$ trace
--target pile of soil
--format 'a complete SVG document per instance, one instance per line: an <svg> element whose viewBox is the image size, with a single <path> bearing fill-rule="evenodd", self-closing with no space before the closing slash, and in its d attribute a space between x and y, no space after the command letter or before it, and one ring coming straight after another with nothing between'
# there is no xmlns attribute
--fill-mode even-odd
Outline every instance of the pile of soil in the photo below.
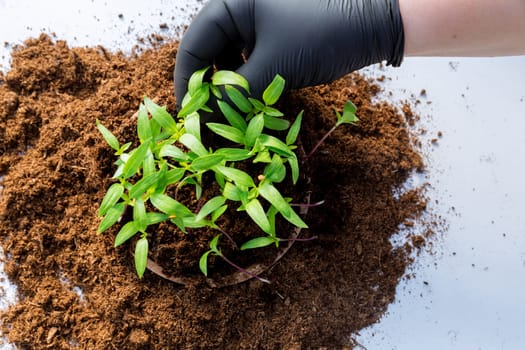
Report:
<svg viewBox="0 0 525 350"><path fill-rule="evenodd" d="M174 284L147 272L143 280L137 279L128 247L113 249L114 232L96 235L98 206L110 183L114 169L112 153L94 126L97 118L120 135L133 133L135 126L132 118L144 94L154 98L173 112L175 105L172 86L177 43L168 43L128 56L108 52L102 48L71 48L42 34L14 50L11 70L0 78L0 190L0 238L6 257L6 273L18 288L19 302L1 313L2 330L9 340L21 348L160 349L190 348L245 349L308 348L352 346L351 334L377 321L394 299L396 286L411 262L409 245L394 248L389 240L403 224L410 225L426 209L421 189L399 192L411 172L423 170L423 163L404 115L387 102L371 102L380 90L378 85L359 75L353 74L331 84L287 94L282 104L293 117L302 108L305 114L301 136L304 148L309 149L334 123L333 107L341 108L348 98L358 106L359 125L339 128L309 163L312 186L312 202L324 200L325 204L310 210L307 219L310 228L306 234L319 237L315 241L296 243L288 254L264 276L273 282L268 285L254 280L231 287L212 289L203 284L186 287Z"/></svg>

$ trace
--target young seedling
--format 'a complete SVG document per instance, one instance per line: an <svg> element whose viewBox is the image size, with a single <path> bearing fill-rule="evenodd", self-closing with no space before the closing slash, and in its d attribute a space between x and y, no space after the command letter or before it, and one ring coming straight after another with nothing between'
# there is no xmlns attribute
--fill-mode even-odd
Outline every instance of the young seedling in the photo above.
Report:
<svg viewBox="0 0 525 350"><path fill-rule="evenodd" d="M99 216L103 218L98 227L98 233L102 233L118 222L128 207L132 208L132 219L121 227L115 238L115 248L137 235L141 236L135 244L135 265L138 276L142 277L147 267L149 227L167 221L177 226L182 232L187 233L188 229L209 228L217 231L217 235L210 241L210 249L201 256L199 266L204 275L208 275L208 256L213 253L238 270L264 282L268 282L234 263L223 254L219 247L221 235L227 237L233 247L237 247L235 239L216 223L231 205L236 205L237 211L244 212L265 234L241 244L240 250L261 248L271 245L279 246L280 242L289 240L278 237L276 230L276 219L283 218L297 228L307 228L306 224L294 210L289 198L283 197L276 185L289 178L295 186L299 178L300 170L295 143L300 131L303 112L299 113L291 125L273 105L277 102L285 88L285 80L278 75L264 91L261 101L249 96L250 88L245 78L232 71L218 71L213 74L210 82L203 81L209 67L193 73L189 81L188 90L176 119L167 112L165 107L161 107L146 97L140 105L137 117L137 134L140 145L132 150L130 142L121 145L116 137L97 120L97 127L118 158L116 162L115 183L110 186L99 208ZM218 148L204 144L201 138L201 111L211 111L207 104L211 96L215 97L220 111L224 117L224 123L208 123L204 126L231 143L229 147ZM205 195L208 199L198 208L190 208L178 200L178 191L185 186L191 186L197 201ZM335 127L323 138L321 142L340 124L356 122L355 107L352 103L346 105L342 116L336 111L338 119ZM242 162L265 163L262 174L250 174L239 167ZM217 194L212 192L214 185L203 181L205 173L212 173L219 190ZM272 135L273 131L286 131L286 136L282 138ZM223 97L223 92L227 95L229 103Z"/></svg>
<svg viewBox="0 0 525 350"><path fill-rule="evenodd" d="M305 160L309 159L317 150L320 146L339 126L343 124L356 124L359 120L356 115L357 108L351 101L347 101L345 105L343 111L342 116L341 113L335 109L335 113L337 117L336 124L326 133L305 158Z"/></svg>

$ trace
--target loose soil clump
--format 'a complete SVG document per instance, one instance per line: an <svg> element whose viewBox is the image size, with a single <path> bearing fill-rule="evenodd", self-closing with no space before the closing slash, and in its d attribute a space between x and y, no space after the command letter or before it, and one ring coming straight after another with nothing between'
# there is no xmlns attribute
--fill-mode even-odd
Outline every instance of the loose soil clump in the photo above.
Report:
<svg viewBox="0 0 525 350"><path fill-rule="evenodd" d="M172 86L177 43L167 43L131 56L109 52L102 48L71 48L63 41L54 41L43 35L14 50L11 71L0 76L0 191L0 240L6 256L6 273L18 288L19 302L1 313L2 330L9 340L21 348L158 349L243 349L310 348L352 346L351 334L377 321L394 299L396 286L411 262L409 247L393 247L390 240L403 224L417 219L426 207L420 188L399 193L410 174L423 169L423 160L414 145L405 116L388 102L371 102L381 88L361 75L353 74L331 84L286 94L281 108L292 116L305 109L301 138L303 147L308 151L334 123L333 107L341 108L349 98L358 106L359 125L340 127L309 162L313 202L324 200L324 205L310 209L306 220L310 227L306 234L319 238L310 242L297 242L283 259L264 276L273 282L269 285L255 281L214 290L203 284L183 287L146 272L144 280L137 280L128 247L113 249L114 232L97 235L97 209L114 173L112 152L94 126L97 118L123 139L134 134L135 122L132 118L144 94L153 98L173 112L175 107Z"/></svg>

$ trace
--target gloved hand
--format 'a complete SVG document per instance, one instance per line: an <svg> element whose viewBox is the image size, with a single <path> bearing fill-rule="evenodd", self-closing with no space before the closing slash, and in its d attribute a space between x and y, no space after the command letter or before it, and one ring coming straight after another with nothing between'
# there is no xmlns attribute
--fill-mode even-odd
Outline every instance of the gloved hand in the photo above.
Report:
<svg viewBox="0 0 525 350"><path fill-rule="evenodd" d="M214 63L220 69L234 70L246 77L255 96L259 97L277 73L285 77L287 90L330 82L360 68L386 60L388 64L399 66L403 57L404 35L398 0L210 0L193 21L181 41L176 59L175 76L175 90L177 101L182 101L187 89L188 80L193 72ZM244 63L243 52L248 59Z"/></svg>

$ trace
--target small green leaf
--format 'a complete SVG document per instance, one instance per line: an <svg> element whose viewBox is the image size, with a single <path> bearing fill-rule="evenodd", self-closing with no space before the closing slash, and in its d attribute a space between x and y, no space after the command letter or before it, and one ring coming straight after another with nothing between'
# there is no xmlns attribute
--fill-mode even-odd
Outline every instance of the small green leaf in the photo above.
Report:
<svg viewBox="0 0 525 350"><path fill-rule="evenodd" d="M226 161L240 161L248 159L252 157L252 155L250 151L245 149L235 148L219 148L215 153L215 154L220 155L222 155Z"/></svg>
<svg viewBox="0 0 525 350"><path fill-rule="evenodd" d="M229 99L233 102L238 109L244 113L248 113L252 110L253 106L252 105L246 97L238 90L235 87L228 85L225 87L226 95L227 93Z"/></svg>
<svg viewBox="0 0 525 350"><path fill-rule="evenodd" d="M238 129L243 132L245 132L247 127L247 124L243 117L236 111L227 103L221 100L217 101L219 107L222 113L231 125L232 126Z"/></svg>
<svg viewBox="0 0 525 350"><path fill-rule="evenodd" d="M342 113L350 114L354 114L357 112L357 108L353 102L349 100L345 103L344 112Z"/></svg>
<svg viewBox="0 0 525 350"><path fill-rule="evenodd" d="M224 187L223 192L223 196L230 200L235 201L241 201L241 197L240 193L243 192L237 187L231 183L227 182Z"/></svg>
<svg viewBox="0 0 525 350"><path fill-rule="evenodd" d="M290 145L294 144L299 134L299 133L301 126L303 114L303 110L298 115L296 119L290 128L286 137L286 145Z"/></svg>
<svg viewBox="0 0 525 350"><path fill-rule="evenodd" d="M294 185L296 184L299 178L299 165L297 157L295 155L293 156L288 158L288 160L290 167L292 175L292 180Z"/></svg>
<svg viewBox="0 0 525 350"><path fill-rule="evenodd" d="M279 131L283 131L288 129L290 125L289 121L288 121L284 119L274 117L266 115L264 115L264 125L267 129Z"/></svg>
<svg viewBox="0 0 525 350"><path fill-rule="evenodd" d="M212 77L212 81L213 85L235 85L239 86L243 88L248 92L250 92L250 88L248 82L244 77L237 73L232 71L225 70L221 70L214 73Z"/></svg>
<svg viewBox="0 0 525 350"><path fill-rule="evenodd" d="M172 116L166 111L166 107L161 107L148 98L146 96L144 99L144 103L149 112L154 120L163 128L170 133L176 133L177 129L176 123Z"/></svg>
<svg viewBox="0 0 525 350"><path fill-rule="evenodd" d="M289 204L282 196L278 190L269 182L263 181L259 187L259 194L273 205L281 214L284 218L297 227L302 228L306 228L308 227L301 218L297 215Z"/></svg>
<svg viewBox="0 0 525 350"><path fill-rule="evenodd" d="M236 128L228 125L217 123L207 123L206 125L215 133L233 142L243 144L245 140L243 132Z"/></svg>
<svg viewBox="0 0 525 350"><path fill-rule="evenodd" d="M248 214L257 225L266 233L270 233L271 227L265 212L259 200L255 199L251 199L253 200L249 201L245 208Z"/></svg>
<svg viewBox="0 0 525 350"><path fill-rule="evenodd" d="M123 214L126 207L125 203L121 202L116 204L107 211L106 214L101 222L98 227L97 233L101 233L105 231L116 223L120 218Z"/></svg>
<svg viewBox="0 0 525 350"><path fill-rule="evenodd" d="M198 113L195 112L188 115L184 118L184 122L185 132L194 136L200 141L201 141L200 125L200 118Z"/></svg>
<svg viewBox="0 0 525 350"><path fill-rule="evenodd" d="M211 154L207 155L201 156L193 160L191 164L191 168L195 171L200 171L209 170L216 165L220 164L224 159L223 155L214 154Z"/></svg>
<svg viewBox="0 0 525 350"><path fill-rule="evenodd" d="M115 238L114 247L117 247L124 243L136 234L139 230L135 222L131 221L130 221L123 226Z"/></svg>
<svg viewBox="0 0 525 350"><path fill-rule="evenodd" d="M188 82L188 91L192 96L203 84L203 79L210 67L211 66L207 66L207 67L201 69L194 72L191 76Z"/></svg>
<svg viewBox="0 0 525 350"><path fill-rule="evenodd" d="M264 101L266 105L272 105L276 103L284 90L285 86L285 81L281 76L277 74L273 80L263 93L263 101Z"/></svg>
<svg viewBox="0 0 525 350"><path fill-rule="evenodd" d="M245 136L245 142L246 146L252 146L255 144L255 140L260 136L263 130L265 123L265 122L264 118L262 114L259 114L252 118L248 125Z"/></svg>
<svg viewBox="0 0 525 350"><path fill-rule="evenodd" d="M147 141L131 152L129 158L124 165L123 169L123 173L122 175L124 179L126 179L137 173L141 166L145 157L146 157L150 145L150 141Z"/></svg>
<svg viewBox="0 0 525 350"><path fill-rule="evenodd" d="M228 207L228 205L224 205L216 209L212 214L211 221L214 222L221 216L224 214Z"/></svg>
<svg viewBox="0 0 525 350"><path fill-rule="evenodd" d="M359 120L355 114L357 110L357 108L351 101L347 101L344 108L342 117L338 112L338 120L336 125L347 124L353 124L359 121Z"/></svg>
<svg viewBox="0 0 525 350"><path fill-rule="evenodd" d="M208 215L212 213L224 205L226 198L222 196L216 196L205 203L200 210L196 217L196 220L199 221L203 219Z"/></svg>
<svg viewBox="0 0 525 350"><path fill-rule="evenodd" d="M155 160L153 154L149 148L146 155L146 156L143 161L143 166L142 164L143 170L143 177L149 176L150 175L156 172L156 167Z"/></svg>
<svg viewBox="0 0 525 350"><path fill-rule="evenodd" d="M142 197L143 194L152 188L154 188L157 182L158 182L159 176L160 174L157 172L144 177L143 178L133 185L129 191L129 197L132 198L138 198Z"/></svg>
<svg viewBox="0 0 525 350"><path fill-rule="evenodd" d="M164 157L168 157L172 158L177 161L181 162L185 162L189 159L187 154L185 153L179 148L173 145L169 144L165 144L160 150L159 153L159 157L164 158Z"/></svg>
<svg viewBox="0 0 525 350"><path fill-rule="evenodd" d="M263 173L265 178L275 183L280 183L285 179L286 175L286 169L280 156L275 154L270 164L266 166Z"/></svg>
<svg viewBox="0 0 525 350"><path fill-rule="evenodd" d="M145 231L149 223L149 221L146 213L145 204L143 200L139 198L140 199L135 199L133 206L133 220L136 224L138 230L142 232Z"/></svg>
<svg viewBox="0 0 525 350"><path fill-rule="evenodd" d="M210 85L210 90L214 96L218 99L222 99L223 97L222 93L218 87L214 85Z"/></svg>
<svg viewBox="0 0 525 350"><path fill-rule="evenodd" d="M258 112L263 112L266 107L263 103L256 99L249 97L251 98L247 98L256 110Z"/></svg>
<svg viewBox="0 0 525 350"><path fill-rule="evenodd" d="M104 216L108 210L116 204L121 197L124 192L124 187L121 183L116 183L111 185L107 191L102 201L98 212L98 216Z"/></svg>
<svg viewBox="0 0 525 350"><path fill-rule="evenodd" d="M219 249L218 248L218 242L221 235L216 235L211 241L209 246L210 246L211 251L212 251L216 254L220 256L221 255L222 255Z"/></svg>
<svg viewBox="0 0 525 350"><path fill-rule="evenodd" d="M264 114L269 116L276 117L281 117L285 115L280 111L275 108L269 106L265 106L265 107L263 110Z"/></svg>
<svg viewBox="0 0 525 350"><path fill-rule="evenodd" d="M253 163L269 163L272 161L270 153L268 150L264 150L264 151L259 152L253 161Z"/></svg>
<svg viewBox="0 0 525 350"><path fill-rule="evenodd" d="M209 86L208 84L204 84L199 88L192 94L190 99L184 104L178 114L179 117L184 117L196 112L200 109L203 108L208 101L210 96Z"/></svg>
<svg viewBox="0 0 525 350"><path fill-rule="evenodd" d="M199 263L199 267L201 271L206 277L208 276L207 263L207 259L210 253L212 253L211 249L210 251L205 252L201 257Z"/></svg>
<svg viewBox="0 0 525 350"><path fill-rule="evenodd" d="M194 136L189 134L183 134L179 140L181 143L193 152L199 156L203 156L208 154L208 152L201 142Z"/></svg>
<svg viewBox="0 0 525 350"><path fill-rule="evenodd" d="M193 216L193 213L185 206L176 200L164 194L154 194L150 197L150 201L152 205L162 212L166 214L171 215L178 217L186 217Z"/></svg>
<svg viewBox="0 0 525 350"><path fill-rule="evenodd" d="M97 118L96 123L97 127L106 142L107 142L110 147L116 151L119 151L120 147L120 145L117 139L105 126L101 124L99 120Z"/></svg>
<svg viewBox="0 0 525 350"><path fill-rule="evenodd" d="M250 175L243 171L232 167L220 166L216 166L214 169L219 172L227 178L233 181L238 185L248 187L255 187L254 182Z"/></svg>
<svg viewBox="0 0 525 350"><path fill-rule="evenodd" d="M265 236L263 237L258 237L248 241L243 244L240 248L240 250L244 250L260 248L268 246L277 242L278 242L276 239L270 236Z"/></svg>
<svg viewBox="0 0 525 350"><path fill-rule="evenodd" d="M269 148L276 153L277 153L284 156L293 156L294 154L290 148L289 146L288 146L283 142L277 138L269 135L263 134L261 134L259 138L259 143Z"/></svg>
<svg viewBox="0 0 525 350"><path fill-rule="evenodd" d="M137 119L137 130L139 139L141 143L151 138L152 138L152 132L149 119L147 110L144 104L140 103Z"/></svg>
<svg viewBox="0 0 525 350"><path fill-rule="evenodd" d="M137 241L135 248L135 252L134 257L135 267L138 277L142 278L146 269L147 265L148 251L149 247L148 246L148 241L146 237L143 237Z"/></svg>
<svg viewBox="0 0 525 350"><path fill-rule="evenodd" d="M148 224L148 225L152 225L160 223L165 221L169 219L169 215L167 214L153 212L149 212L148 214L147 212Z"/></svg>
<svg viewBox="0 0 525 350"><path fill-rule="evenodd" d="M184 168L175 168L168 171L166 176L167 178L167 185L173 184L179 182L183 177L186 171Z"/></svg>

